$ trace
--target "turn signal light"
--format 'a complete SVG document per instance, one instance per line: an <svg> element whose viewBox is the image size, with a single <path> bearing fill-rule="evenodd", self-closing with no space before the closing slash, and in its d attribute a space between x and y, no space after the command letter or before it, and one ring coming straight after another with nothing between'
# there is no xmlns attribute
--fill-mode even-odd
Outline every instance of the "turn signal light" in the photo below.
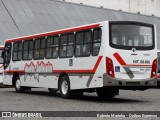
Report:
<svg viewBox="0 0 160 120"><path fill-rule="evenodd" d="M156 76L157 70L157 60L156 58L153 62L152 66L151 77L149 78L154 78Z"/></svg>
<svg viewBox="0 0 160 120"><path fill-rule="evenodd" d="M113 78L115 78L114 70L113 63L113 62L110 58L106 57L106 71L107 75Z"/></svg>

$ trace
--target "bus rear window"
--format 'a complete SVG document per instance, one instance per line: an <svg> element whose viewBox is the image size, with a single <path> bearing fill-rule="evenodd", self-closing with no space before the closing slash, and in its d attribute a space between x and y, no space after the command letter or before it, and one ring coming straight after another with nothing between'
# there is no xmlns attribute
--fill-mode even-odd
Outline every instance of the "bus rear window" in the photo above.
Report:
<svg viewBox="0 0 160 120"><path fill-rule="evenodd" d="M124 23L116 23L110 25L110 45L115 48L122 49L129 49L136 48L138 50L142 50L147 49L145 50L153 49L154 47L154 33L153 26L140 24L138 23L131 24L131 23L126 24Z"/></svg>

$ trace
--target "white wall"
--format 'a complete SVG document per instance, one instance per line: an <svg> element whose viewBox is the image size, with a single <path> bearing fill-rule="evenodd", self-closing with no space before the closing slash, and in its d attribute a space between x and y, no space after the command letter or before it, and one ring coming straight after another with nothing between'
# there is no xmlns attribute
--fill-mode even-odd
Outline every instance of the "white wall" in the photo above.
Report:
<svg viewBox="0 0 160 120"><path fill-rule="evenodd" d="M64 1L78 3L82 3L86 5L97 6L97 7L104 6L102 7L112 9L119 10L120 10L135 13L140 12L141 14L152 15L152 14L156 16L160 17L160 0L66 0Z"/></svg>

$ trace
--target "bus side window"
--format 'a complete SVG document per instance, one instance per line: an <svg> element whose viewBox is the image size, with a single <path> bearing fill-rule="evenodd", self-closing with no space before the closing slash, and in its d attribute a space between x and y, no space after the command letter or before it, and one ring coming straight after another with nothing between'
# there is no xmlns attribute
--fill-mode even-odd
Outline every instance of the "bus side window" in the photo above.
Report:
<svg viewBox="0 0 160 120"><path fill-rule="evenodd" d="M70 34L61 35L60 40L60 58L66 58L74 56L73 55L74 47L73 49L74 45L74 34L72 33L68 33Z"/></svg>
<svg viewBox="0 0 160 120"><path fill-rule="evenodd" d="M33 55L34 59L39 59L40 57L40 52L39 54L40 50L39 52L40 48L40 39L36 39L34 42L34 57Z"/></svg>
<svg viewBox="0 0 160 120"><path fill-rule="evenodd" d="M83 32L79 32L77 33L76 34L76 41L75 52L75 56L78 57L82 56L83 45L83 41L84 37Z"/></svg>
<svg viewBox="0 0 160 120"><path fill-rule="evenodd" d="M53 37L48 37L47 40L47 45L46 54L46 58L52 58L52 53L53 41Z"/></svg>
<svg viewBox="0 0 160 120"><path fill-rule="evenodd" d="M19 45L18 58L19 62L22 58L22 42L20 42Z"/></svg>
<svg viewBox="0 0 160 120"><path fill-rule="evenodd" d="M83 56L90 56L91 50L91 44L92 36L92 32L91 31L87 31L85 32L84 33L84 37L83 50Z"/></svg>
<svg viewBox="0 0 160 120"><path fill-rule="evenodd" d="M87 30L89 31L80 32L76 33L76 41L75 52L75 56L78 57L83 57L90 56L91 50L91 46L92 34L91 30Z"/></svg>
<svg viewBox="0 0 160 120"><path fill-rule="evenodd" d="M59 45L59 36L55 36L54 38L53 47L53 58L57 58L58 57Z"/></svg>
<svg viewBox="0 0 160 120"><path fill-rule="evenodd" d="M32 40L30 41L29 42L29 53L28 58L30 61L33 57L33 40Z"/></svg>
<svg viewBox="0 0 160 120"><path fill-rule="evenodd" d="M68 39L67 42L68 40L67 45L67 57L72 57L74 52L74 34L72 33L73 34L68 34Z"/></svg>
<svg viewBox="0 0 160 120"><path fill-rule="evenodd" d="M45 55L45 50L46 46L45 42L46 44L46 39L44 38L39 39L41 38L37 39L34 41L34 53L33 57L35 60L40 59L44 59Z"/></svg>
<svg viewBox="0 0 160 120"><path fill-rule="evenodd" d="M22 42L15 42L13 45L13 59L12 57L13 61L20 61L22 57Z"/></svg>
<svg viewBox="0 0 160 120"><path fill-rule="evenodd" d="M67 56L67 35L61 35L60 40L60 58L63 58Z"/></svg>
<svg viewBox="0 0 160 120"><path fill-rule="evenodd" d="M51 36L53 37L48 37L47 39L47 43L46 56L47 59L56 58L58 57L59 45L59 36L53 36L55 37Z"/></svg>
<svg viewBox="0 0 160 120"><path fill-rule="evenodd" d="M31 40L26 40L28 41L24 41L23 44L23 58L22 56L23 60L31 60L33 56L33 41Z"/></svg>
<svg viewBox="0 0 160 120"><path fill-rule="evenodd" d="M99 29L94 29L93 34L93 48L92 46L93 50L92 48L92 54L93 56L97 56L99 53L100 48L101 44L101 37L102 33L101 32L101 28L97 28Z"/></svg>
<svg viewBox="0 0 160 120"><path fill-rule="evenodd" d="M18 54L17 56L18 52L18 43L14 43L13 46L13 59L12 57L13 61L16 61L18 58Z"/></svg>
<svg viewBox="0 0 160 120"><path fill-rule="evenodd" d="M27 60L28 58L28 48L29 44L28 46L29 41L24 41L23 44L23 58L22 56L23 60Z"/></svg>
<svg viewBox="0 0 160 120"><path fill-rule="evenodd" d="M39 53L40 57L39 55L40 59L44 59L45 55L46 42L45 44L46 40L47 39L43 38L39 41L41 41L40 44L41 44L40 47L40 53L39 51L40 55Z"/></svg>

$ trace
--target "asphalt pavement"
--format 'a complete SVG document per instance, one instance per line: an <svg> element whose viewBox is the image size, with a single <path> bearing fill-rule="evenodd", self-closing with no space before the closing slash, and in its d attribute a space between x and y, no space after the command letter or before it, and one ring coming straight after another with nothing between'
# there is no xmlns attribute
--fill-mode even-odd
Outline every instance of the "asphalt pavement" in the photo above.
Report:
<svg viewBox="0 0 160 120"><path fill-rule="evenodd" d="M85 93L84 96L78 98L66 99L61 98L59 92L53 96L48 91L48 89L42 88L32 88L32 92L22 93L16 93L14 88L0 88L0 111L160 111L160 89L151 89L144 91L138 91L120 90L120 95L115 97L114 99L108 100L104 100L99 98L96 94L97 93ZM71 120L76 118L67 118ZM81 118L77 118L75 119L79 119ZM90 119L92 118L88 118L86 119ZM98 118L93 118L96 119Z"/></svg>

